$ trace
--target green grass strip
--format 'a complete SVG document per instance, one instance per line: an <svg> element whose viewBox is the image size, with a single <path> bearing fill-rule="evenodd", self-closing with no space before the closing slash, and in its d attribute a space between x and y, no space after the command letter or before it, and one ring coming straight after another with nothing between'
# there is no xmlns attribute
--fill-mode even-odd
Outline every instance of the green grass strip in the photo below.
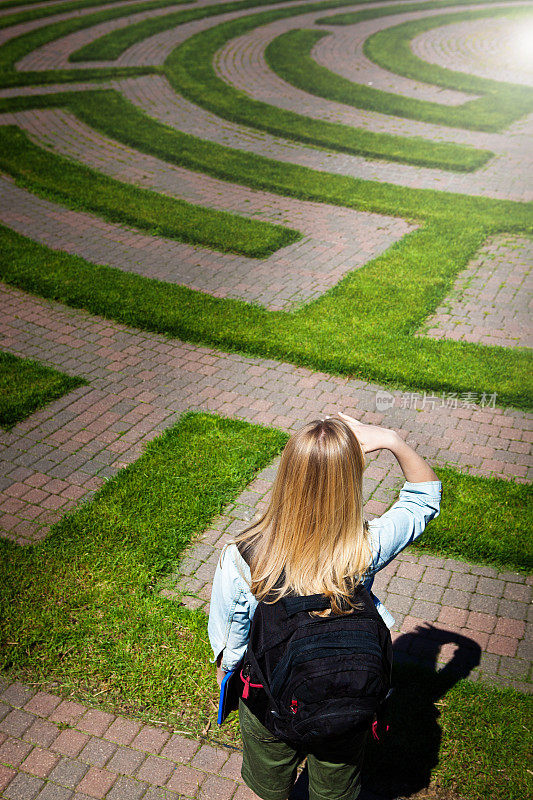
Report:
<svg viewBox="0 0 533 800"><path fill-rule="evenodd" d="M83 8L90 5L105 5L108 3L116 2L116 0L72 0L71 2L67 2L60 4L55 4L56 10L59 5L64 6L63 10L67 11L72 9ZM0 3L0 10L11 8L16 8L20 6L36 5L42 1L40 0L2 0ZM41 9L37 9L36 11L42 10L46 12L47 7L42 5Z"/></svg>
<svg viewBox="0 0 533 800"><path fill-rule="evenodd" d="M474 94L496 94L500 103L505 92L517 92L519 98L521 89L530 109L532 90L527 87L509 84L445 68L420 59L410 50L410 41L416 36L429 30L465 20L499 16L513 17L532 13L531 7L525 6L483 10L441 15L409 21L375 33L366 40L364 46L365 55L379 65L400 75L442 87ZM516 102L513 96L512 102Z"/></svg>
<svg viewBox="0 0 533 800"><path fill-rule="evenodd" d="M301 238L297 231L267 222L250 219L227 212L204 208L108 177L95 170L45 150L31 142L23 131L14 126L1 126L0 131L0 167L13 176L18 185L47 198L60 202L71 208L95 213L112 222L124 223L158 236L164 236L183 242L200 245L224 252L231 252L254 258L266 257L280 248Z"/></svg>
<svg viewBox="0 0 533 800"><path fill-rule="evenodd" d="M204 613L188 611L154 591L160 579L174 568L184 549L285 445L286 433L206 414L188 414L148 446L140 458L105 484L91 502L60 520L43 543L25 548L0 540L0 665L4 675L48 687L54 681L56 691L105 710L167 721L170 726L198 735L209 724L215 729L217 693ZM404 665L394 667L395 693L390 706L391 734L378 742L370 741L365 760L365 785L393 796L392 789L410 793L428 784L430 777L469 800L520 800L528 795L529 777L524 767L528 757L532 699L513 690L493 689L459 680L456 673ZM241 744L235 717L215 734L229 744ZM463 654L470 653L471 668L480 656L471 640L451 635Z"/></svg>
<svg viewBox="0 0 533 800"><path fill-rule="evenodd" d="M134 12L134 6L105 9L85 16L75 17L38 28L10 39L0 47L0 86L7 87L74 81L95 80L113 77L121 77L157 72L158 68L148 67L113 67L19 72L14 68L17 62L38 48L61 37L106 21L127 16ZM150 2L136 3L138 11L148 10L154 7Z"/></svg>
<svg viewBox="0 0 533 800"><path fill-rule="evenodd" d="M518 484L492 478L464 475L451 468L438 468L438 475L443 484L443 503L441 513L415 543L415 549L486 564L499 568L531 573L533 569L533 541L531 534L533 527L533 485Z"/></svg>
<svg viewBox="0 0 533 800"><path fill-rule="evenodd" d="M53 4L34 9L29 9L0 17L0 29L6 28L14 25L19 24L36 19L43 19L57 14L68 13L96 6L100 7L109 3L115 2L115 0L75 0L75 2L66 2ZM130 6L132 14L147 10L189 2L189 0L158 0L155 2L146 2Z"/></svg>
<svg viewBox="0 0 533 800"><path fill-rule="evenodd" d="M470 111L478 119L478 130L498 131L533 109L533 90L528 87L495 81L443 68L420 59L410 50L410 42L413 37L432 28L465 20L501 16L513 18L532 13L531 7L511 9L491 9L440 16L408 22L374 34L365 41L364 48L365 55L371 60L394 73L442 87L484 96L461 107L449 108L450 124L456 124L456 120L460 120L462 107L466 115Z"/></svg>
<svg viewBox="0 0 533 800"><path fill-rule="evenodd" d="M75 388L81 385L85 385L87 381L79 377L69 376L29 359L23 359L6 352L0 352L0 426L9 429L18 422L22 421L35 411L41 408Z"/></svg>
<svg viewBox="0 0 533 800"><path fill-rule="evenodd" d="M266 60L272 70L289 83L313 95L359 108L435 124L478 130L493 131L507 127L511 122L533 108L533 92L527 87L509 86L494 93L458 106L444 106L438 103L410 98L372 88L364 84L354 83L322 66L311 55L311 49L329 33L313 30L291 30L277 37L265 49ZM464 18L475 18L483 12L466 13ZM501 13L511 13L508 8ZM502 95L506 100L502 105ZM496 16L497 12L493 10L492 15Z"/></svg>
<svg viewBox="0 0 533 800"><path fill-rule="evenodd" d="M410 138L371 132L344 125L317 120L252 99L226 83L216 75L213 65L216 52L230 40L260 25L280 19L294 16L295 9L289 8L276 11L265 12L225 23L192 36L174 50L165 61L164 71L175 90L199 105L224 118L292 140L334 151L387 160L457 171L472 171L477 169L491 157L491 152L461 145L434 142L417 137ZM298 7L298 13L323 9L323 2Z"/></svg>
<svg viewBox="0 0 533 800"><path fill-rule="evenodd" d="M86 282L96 267L66 254L55 254L4 229L3 279L26 290L136 326L235 351L283 359L310 368L382 382L394 387L416 390L498 393L497 404L532 408L531 354L528 350L485 346L471 343L415 338L414 334L452 288L455 278L492 233L532 231L531 204L519 203L408 188L319 172L214 144L174 130L151 119L118 94L112 91L0 100L2 110L33 106L45 107L63 104L90 126L144 152L151 153L167 161L233 182L287 196L411 219L424 223L422 229L408 236L364 268L348 275L333 289L296 313L271 312L239 301L221 300L186 289L103 268L98 282L102 292L88 292ZM38 264L47 263L44 275Z"/></svg>
<svg viewBox="0 0 533 800"><path fill-rule="evenodd" d="M122 77L151 73L159 71L157 67L112 67L19 72L15 70L15 64L24 57L39 47L66 35L110 20L128 16L132 14L170 5L170 0L164 0L155 4L151 2L142 2L131 6L100 10L94 13L50 24L8 40L0 49L0 86L8 87L59 82L93 80ZM153 20L149 19L145 21L149 25L166 19L166 27L172 27L172 19L176 25L187 20L187 15L192 14L192 19L223 13L221 6L213 6L212 10L202 9L173 13ZM248 0L251 6L272 3L276 0ZM236 1L234 9L238 9L244 5ZM30 9L27 13L33 15L34 11Z"/></svg>
<svg viewBox="0 0 533 800"><path fill-rule="evenodd" d="M60 519L44 542L24 549L4 540L0 541L0 669L16 669L36 678L57 679L61 685L85 689L90 702L93 693L101 692L119 708L140 712L154 708L192 729L211 716L215 689L204 615L191 613L152 591L159 577L170 570L192 538L200 534L209 524L279 452L288 438L284 432L209 415L189 413L147 446L141 458L103 485L91 503Z"/></svg>
<svg viewBox="0 0 533 800"><path fill-rule="evenodd" d="M279 0L239 0L239 2L224 2L216 5L176 12L157 18L150 19L133 24L123 29L110 32L95 39L78 50L70 54L69 61L74 62L97 60L115 60L133 45L151 36L182 24L196 20L231 12L275 4ZM343 5L350 4L352 0L342 0L334 5ZM380 2L380 0L361 0L368 3ZM298 7L294 7L294 13L298 13Z"/></svg>
<svg viewBox="0 0 533 800"><path fill-rule="evenodd" d="M330 373L345 374L367 381L374 380L394 387L423 389L428 391L497 392L497 404L531 408L531 352L412 336L412 331L420 324L452 281L458 263L476 251L483 241L482 231L469 231L454 236L447 226L434 225L407 236L397 245L359 271L347 275L339 285L296 313L274 312L240 301L218 299L200 292L84 261L80 258L50 250L6 229L0 230L1 279L26 291L136 327L228 350L281 359Z"/></svg>

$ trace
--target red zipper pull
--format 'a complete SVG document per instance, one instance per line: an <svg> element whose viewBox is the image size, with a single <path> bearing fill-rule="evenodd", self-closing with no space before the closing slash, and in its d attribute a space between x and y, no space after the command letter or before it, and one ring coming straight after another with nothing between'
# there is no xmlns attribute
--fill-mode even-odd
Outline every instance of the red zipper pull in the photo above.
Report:
<svg viewBox="0 0 533 800"><path fill-rule="evenodd" d="M247 675L244 681L244 686L242 694L242 699L247 699L249 696L250 681L250 677L248 676Z"/></svg>
<svg viewBox="0 0 533 800"><path fill-rule="evenodd" d="M297 713L297 709L298 703L297 699L293 698L291 702L291 711L294 715L295 714Z"/></svg>

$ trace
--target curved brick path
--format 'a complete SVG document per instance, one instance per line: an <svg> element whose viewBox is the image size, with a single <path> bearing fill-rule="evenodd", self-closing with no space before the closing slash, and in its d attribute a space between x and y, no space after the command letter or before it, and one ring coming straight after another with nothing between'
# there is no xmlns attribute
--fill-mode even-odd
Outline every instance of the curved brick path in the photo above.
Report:
<svg viewBox="0 0 533 800"><path fill-rule="evenodd" d="M193 407L293 430L314 415L328 413L333 406L351 409L365 420L410 432L421 453L437 464L452 463L473 474L492 475L530 482L533 471L530 458L531 416L515 409L477 408L444 398L417 401L410 393L391 392L392 404L385 414L376 412L376 385L321 374L272 361L219 353L211 349L169 341L165 337L133 330L54 303L30 297L14 289L3 288L1 333L4 348L18 355L33 358L89 380L89 387L80 387L30 417L2 436L5 446L0 454L2 497L0 525L10 538L25 542L43 536L52 520L122 466L138 457L145 442L173 422L186 409ZM369 512L382 513L388 506L380 493L378 505L370 505ZM400 473L383 452L377 461Z"/></svg>
<svg viewBox="0 0 533 800"><path fill-rule="evenodd" d="M364 41L372 34L410 19L418 18L418 14L404 14L372 20L363 21L352 25L315 25L316 29L327 31L329 35L318 42L314 47L311 54L317 62L331 71L355 83L371 84L374 88L404 96L451 106L460 105L471 100L474 96L455 90L442 88L391 73L368 59L363 52ZM446 10L444 9L424 12L424 16L434 16ZM326 15L320 18L325 19Z"/></svg>
<svg viewBox="0 0 533 800"><path fill-rule="evenodd" d="M98 133L65 111L45 109L0 116L0 124L16 124L28 132L33 140L57 153L73 158L114 178L183 199L195 204L283 224L301 231L305 239L281 249L266 259L251 259L231 254L224 254L130 231L126 235L122 226L105 223L90 216L61 209L57 204L38 199L8 182L3 184L2 192L5 202L0 213L0 220L22 232L35 230L34 239L57 248L61 243L61 226L66 220L71 232L69 250L85 258L198 289L222 297L234 297L257 302L274 309L288 308L317 296L338 283L348 270L360 267L415 228L399 219L291 199L248 189L165 163L154 157L141 154ZM109 260L102 261L101 231L113 245ZM43 228L35 223L44 208L50 220ZM144 256L139 260L139 248Z"/></svg>
<svg viewBox="0 0 533 800"><path fill-rule="evenodd" d="M66 11L43 18L38 18L4 28L0 29L0 45L14 38L40 28L60 22L68 19L86 16L96 12L101 9L110 9L122 6L127 6L140 1L138 0L121 0L120 2L110 3L101 7L95 6L74 11ZM11 14L34 9L39 7L37 4L25 7L16 7L0 10L0 16L7 16ZM47 5L52 5L55 3L50 3ZM112 22L117 22L120 20L115 20Z"/></svg>
<svg viewBox="0 0 533 800"><path fill-rule="evenodd" d="M196 408L292 430L309 419L341 406L363 420L400 429L432 464L452 464L463 472L531 482L531 416L517 410L496 408L395 391L385 412L376 410L377 385L325 375L280 362L229 355L130 328L2 286L2 349L41 361L90 381L3 434L0 452L0 528L7 537L22 544L40 540L64 511L91 497L104 480L138 457L147 442L177 420L183 411ZM10 800L89 800L121 800L194 797L200 800L244 800L253 796L239 781L239 754L188 739L162 728L95 710L14 683L0 691L0 793ZM404 223L381 217L275 197L189 173L119 145L121 162L112 163L110 142L62 110L4 115L3 123L17 121L39 142L48 136L56 150L108 173L193 202L277 221L282 216L306 238L273 257L292 256L280 290L265 273L254 288L268 305L288 307L297 284L303 299L317 295L403 232ZM531 579L477 565L405 552L377 578L377 592L395 615L398 656L422 660L430 642L441 641L439 664L448 663L455 649L454 637L464 636L481 649L481 658L470 679L531 690ZM499 135L477 134L359 112L338 106L363 128L473 143L493 150L499 157L478 173L462 176L317 151L222 120L174 94L162 76L107 82L152 116L203 138L318 169L410 185L514 199L525 199L531 118L516 123ZM187 283L187 255L201 258L203 290L250 298L234 258L150 237L35 197L2 178L8 224L52 246L83 254L92 261L134 269L136 253L143 273ZM527 265L532 242L507 236L492 239L458 278L452 294L418 334L511 346L529 346ZM263 471L190 549L174 575L159 586L160 592L206 610L213 571L222 543L266 504L276 464ZM382 514L396 498L402 479L396 460L384 451L373 459L365 474L364 495L367 516ZM255 90L273 91L262 65L264 29L230 43L217 61L225 79L243 80L230 58L238 54ZM160 63L181 38L222 21L221 17L160 34L130 48L116 64ZM99 26L59 41L58 60L105 30ZM314 57L328 58L348 31L338 27ZM418 38L415 45L440 53L443 34L438 30ZM338 254L334 274L325 275L323 246ZM305 112L315 117L327 102L305 95ZM49 91L52 87L3 90L1 96ZM25 60L35 70L53 46ZM165 264L153 257L154 245L167 248ZM443 59L447 67L461 49L459 42ZM402 638L425 623L424 636ZM392 75L398 93L407 85ZM216 264L224 285L215 286ZM293 256L305 247L300 266ZM302 288L302 269L311 282ZM275 91L267 102L279 101Z"/></svg>
<svg viewBox="0 0 533 800"><path fill-rule="evenodd" d="M453 60L456 70L486 78L513 83L533 86L533 66L530 55L531 40L528 44L528 28L533 25L533 17L522 20L499 18L484 20L482 26L476 21L453 23L415 37L411 42L411 51L425 61L445 67Z"/></svg>

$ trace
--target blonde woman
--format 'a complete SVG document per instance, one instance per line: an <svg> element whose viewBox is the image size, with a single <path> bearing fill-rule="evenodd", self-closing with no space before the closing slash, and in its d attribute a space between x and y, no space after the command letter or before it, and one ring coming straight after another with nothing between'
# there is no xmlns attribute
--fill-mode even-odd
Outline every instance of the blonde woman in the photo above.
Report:
<svg viewBox="0 0 533 800"><path fill-rule="evenodd" d="M235 667L246 649L251 621L258 601L272 593L278 599L292 593L299 595L323 594L330 598L332 613L342 613L344 599L349 600L357 583L362 583L370 592L375 574L423 532L429 521L439 515L442 485L434 471L394 430L362 423L343 413L307 424L290 438L282 454L269 505L265 513L224 549L214 577L208 630L220 685L225 673ZM296 748L275 738L241 701L239 714L243 743L242 778L261 800L287 800L294 782L298 764L307 756L310 800L356 800L360 791L360 772L366 734L358 733L314 750ZM363 515L362 486L366 452L389 449L396 457L406 479L397 502L382 516L367 522ZM395 619L373 594L374 603L390 629Z"/></svg>

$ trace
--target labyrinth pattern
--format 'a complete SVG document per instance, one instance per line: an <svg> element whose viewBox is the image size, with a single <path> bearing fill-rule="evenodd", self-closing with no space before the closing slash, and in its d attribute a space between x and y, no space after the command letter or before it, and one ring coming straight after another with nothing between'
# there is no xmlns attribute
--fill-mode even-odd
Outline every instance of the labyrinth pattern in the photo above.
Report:
<svg viewBox="0 0 533 800"><path fill-rule="evenodd" d="M19 546L39 542L64 513L89 500L104 482L140 456L146 444L192 408L293 431L308 420L341 407L362 421L397 428L433 465L529 485L532 477L531 328L533 66L528 57L533 39L533 5L522 0L484 2L255 0L175 2L168 0L45 0L35 3L5 2L0 9L0 238L2 349L87 381L1 434L0 458L0 532ZM473 679L531 690L531 578L465 562L408 554L381 579L380 590L396 618L396 636L425 621L475 638L484 653ZM214 566L224 542L266 504L276 466L270 466L189 552L161 593L207 611ZM389 509L403 481L391 454L380 452L365 472L366 513L373 517ZM203 797L250 797L235 773L211 772L199 762L188 766L204 775ZM86 794L119 800L103 782ZM167 797L194 796L185 779ZM29 796L22 785L7 797Z"/></svg>

